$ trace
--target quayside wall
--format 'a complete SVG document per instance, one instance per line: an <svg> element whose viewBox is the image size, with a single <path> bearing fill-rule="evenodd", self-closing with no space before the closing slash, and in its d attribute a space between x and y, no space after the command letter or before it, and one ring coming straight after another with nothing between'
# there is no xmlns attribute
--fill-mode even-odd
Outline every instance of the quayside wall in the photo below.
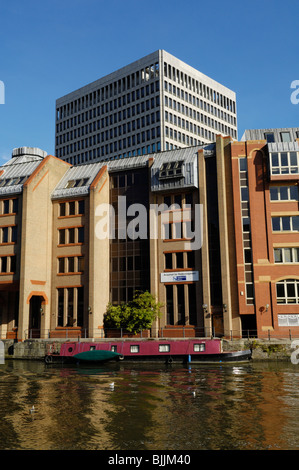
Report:
<svg viewBox="0 0 299 470"><path fill-rule="evenodd" d="M298 358L299 356L299 341L292 341L287 339L283 340L271 340L246 339L242 340L223 340L223 350L228 351L250 349L252 350L252 361L291 361L291 357L295 350L298 349ZM5 347L5 359L39 360L43 360L48 351L49 346L54 344L55 349L58 353L61 345L65 340L58 340L32 339L19 342L10 339L8 340L2 340ZM142 341L149 341L145 339Z"/></svg>

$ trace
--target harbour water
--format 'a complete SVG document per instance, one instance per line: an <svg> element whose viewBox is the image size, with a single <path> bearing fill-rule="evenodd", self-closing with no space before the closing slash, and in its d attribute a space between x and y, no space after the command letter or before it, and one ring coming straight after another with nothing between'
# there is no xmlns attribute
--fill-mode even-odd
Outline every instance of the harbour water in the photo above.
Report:
<svg viewBox="0 0 299 470"><path fill-rule="evenodd" d="M138 451L215 450L295 450L299 448L299 366L288 363L252 363L240 365L151 365L116 363L99 366L67 365L50 366L38 361L15 361L0 364L0 450L134 450Z"/></svg>

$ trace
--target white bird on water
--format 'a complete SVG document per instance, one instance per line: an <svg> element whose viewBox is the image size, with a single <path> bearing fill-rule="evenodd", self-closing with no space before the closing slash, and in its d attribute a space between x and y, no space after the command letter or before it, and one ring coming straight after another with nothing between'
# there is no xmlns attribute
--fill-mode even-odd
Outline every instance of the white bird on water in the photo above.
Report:
<svg viewBox="0 0 299 470"><path fill-rule="evenodd" d="M110 390L114 390L114 382L110 383L110 387L109 385L110 389Z"/></svg>

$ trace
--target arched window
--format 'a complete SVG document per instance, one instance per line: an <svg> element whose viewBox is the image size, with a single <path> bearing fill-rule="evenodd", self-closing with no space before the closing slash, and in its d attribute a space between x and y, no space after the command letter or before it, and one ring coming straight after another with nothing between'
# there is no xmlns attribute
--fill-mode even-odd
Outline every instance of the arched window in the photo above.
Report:
<svg viewBox="0 0 299 470"><path fill-rule="evenodd" d="M299 304L299 279L286 279L279 281L276 283L276 287L277 303L280 304Z"/></svg>

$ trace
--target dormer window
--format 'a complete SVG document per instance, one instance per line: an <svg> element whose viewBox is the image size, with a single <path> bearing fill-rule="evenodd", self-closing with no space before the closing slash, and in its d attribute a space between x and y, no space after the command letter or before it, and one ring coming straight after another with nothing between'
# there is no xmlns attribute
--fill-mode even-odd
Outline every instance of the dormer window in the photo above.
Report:
<svg viewBox="0 0 299 470"><path fill-rule="evenodd" d="M81 187L86 185L89 179L90 178L79 178L81 179L77 179L69 180L66 185L65 188L70 188Z"/></svg>
<svg viewBox="0 0 299 470"><path fill-rule="evenodd" d="M21 184L24 182L27 177L23 177L25 176L21 177L9 178L1 180L0 181L0 187L4 187L16 185Z"/></svg>
<svg viewBox="0 0 299 470"><path fill-rule="evenodd" d="M173 162L163 163L159 171L159 179L166 179L183 177L184 176L183 171L183 166L184 162L182 161L175 161L177 162Z"/></svg>
<svg viewBox="0 0 299 470"><path fill-rule="evenodd" d="M267 141L267 143L274 143L275 141L274 133L272 132L267 132L269 133L265 133L265 138Z"/></svg>

